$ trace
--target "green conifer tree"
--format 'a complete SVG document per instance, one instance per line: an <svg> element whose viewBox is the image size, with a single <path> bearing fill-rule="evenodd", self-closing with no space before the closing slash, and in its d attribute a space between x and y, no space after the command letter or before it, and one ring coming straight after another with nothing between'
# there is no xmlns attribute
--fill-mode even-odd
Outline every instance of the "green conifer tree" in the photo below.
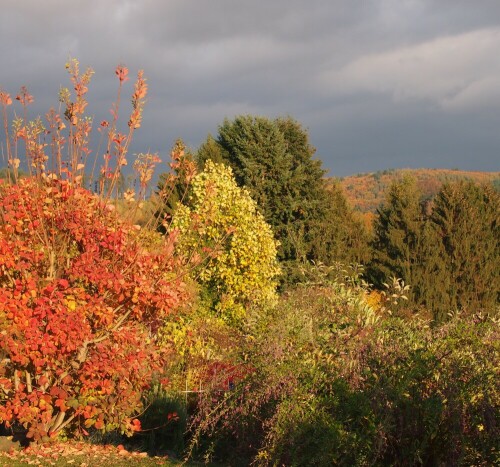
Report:
<svg viewBox="0 0 500 467"><path fill-rule="evenodd" d="M498 306L500 293L500 194L488 185L478 185L471 181L460 181L445 184L436 197L430 220L439 241L438 252L445 267L446 274L436 278L446 290L440 312L447 310L464 309L470 312L483 311L493 313Z"/></svg>
<svg viewBox="0 0 500 467"><path fill-rule="evenodd" d="M223 157L222 148L213 137L210 133L204 143L199 147L196 155L196 159L198 167L202 170L204 169L206 161L210 160L215 163L223 163L227 157Z"/></svg>
<svg viewBox="0 0 500 467"><path fill-rule="evenodd" d="M370 252L368 246L368 234L364 225L350 207L339 183L335 181L332 185L328 186L323 197L325 217L312 222L309 238L313 258L317 258L326 264L330 264L334 262L367 264L370 258Z"/></svg>
<svg viewBox="0 0 500 467"><path fill-rule="evenodd" d="M422 246L422 233L425 222L421 201L421 193L412 177L406 177L401 180L395 182L389 187L384 205L378 209L374 227L374 238L372 244L373 252L373 259L369 269L369 277L379 288L392 277L403 279L408 284L415 288L415 283L420 272ZM417 284L417 290L421 285Z"/></svg>
<svg viewBox="0 0 500 467"><path fill-rule="evenodd" d="M198 152L198 160L201 165L210 158L221 159L232 168L237 184L246 188L257 203L266 220L271 226L279 243L278 255L288 273L283 276L293 281L298 263L311 260L327 262L333 258L349 262L355 258L350 246L351 240L346 237L348 230L344 227L352 221L352 216L346 214L345 199L340 191L329 192L326 187L320 160L314 159L315 149L309 142L309 136L300 123L289 117L283 117L272 120L267 118L247 115L237 117L231 121L226 119L219 128L219 133L216 139L209 137ZM349 230L359 236L361 223ZM340 212L344 213L340 217L335 215Z"/></svg>

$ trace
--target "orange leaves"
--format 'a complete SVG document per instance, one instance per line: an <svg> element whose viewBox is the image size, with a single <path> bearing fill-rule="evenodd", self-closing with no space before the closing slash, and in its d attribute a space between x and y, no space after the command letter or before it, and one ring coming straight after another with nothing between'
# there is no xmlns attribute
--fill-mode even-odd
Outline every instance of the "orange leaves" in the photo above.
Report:
<svg viewBox="0 0 500 467"><path fill-rule="evenodd" d="M128 80L128 68L122 65L118 65L115 71L115 72L120 82L121 83L122 83Z"/></svg>
<svg viewBox="0 0 500 467"><path fill-rule="evenodd" d="M16 100L17 100L24 106L26 106L34 102L34 96L30 95L26 87L27 86L22 86L19 93L16 96Z"/></svg>
<svg viewBox="0 0 500 467"><path fill-rule="evenodd" d="M142 117L142 113L148 88L144 74L142 69L138 73L137 80L134 86L134 92L132 96L132 103L133 111L129 120L128 125L130 128L135 129L139 128L141 125Z"/></svg>
<svg viewBox="0 0 500 467"><path fill-rule="evenodd" d="M122 443L117 446L91 443L80 441L67 441L58 443L53 440L49 443L32 445L22 450L12 450L9 452L0 453L0 465L9 465L13 463L17 465L61 465L65 464L86 467L101 465L134 465L138 458L144 458L149 456L147 452L128 451ZM162 457L155 456L148 465L153 464L164 465L168 456ZM87 437L89 433L83 429L80 431Z"/></svg>
<svg viewBox="0 0 500 467"><path fill-rule="evenodd" d="M141 431L141 423L139 419L133 419L131 423L131 427L132 431L136 432Z"/></svg>
<svg viewBox="0 0 500 467"><path fill-rule="evenodd" d="M0 104L5 107L6 106L8 106L12 104L12 100L9 93L5 92L0 90Z"/></svg>
<svg viewBox="0 0 500 467"><path fill-rule="evenodd" d="M2 327L7 338L0 339L0 351L9 357L0 363L0 394L8 394L8 403L0 407L0 420L14 419L30 426L30 434L37 439L46 435L44 425L53 433L58 431L57 414L74 417L74 426L78 427L80 418L90 420L87 425L102 429L108 424L121 427L127 434L141 428L129 418L141 408L141 391L148 385L153 373L162 371L163 356L150 336L149 326L156 326L163 314L170 312L182 301L185 293L182 282L168 273L179 267L167 241L156 246L159 250L152 252L142 242L141 232L123 222L90 193L61 180L51 180L41 183L33 179L23 179L16 185L0 186L0 202L4 211L0 223L0 306L7 312L2 315Z"/></svg>
<svg viewBox="0 0 500 467"><path fill-rule="evenodd" d="M143 196L145 193L145 189L153 176L155 167L161 160L157 154L149 153L139 153L134 164L134 168L138 174L140 183L141 191L140 195Z"/></svg>
<svg viewBox="0 0 500 467"><path fill-rule="evenodd" d="M62 88L59 99L65 110L64 116L51 109L43 119L28 121L21 116L5 128L7 159L14 174L21 162L16 156L19 144L26 148L27 161L23 161L34 176L21 179L14 177L16 184L0 184L0 355L5 356L0 359L0 422L20 423L29 428L29 435L37 440L56 435L61 428L80 430L83 424L97 428L116 427L129 434L141 428L133 417L142 407L141 392L149 386L152 376L163 371L166 355L157 345L153 335L165 315L174 311L185 299L188 290L180 278L186 276L181 259L176 257L173 237L165 239L153 232L144 232L120 218L109 199L126 158L133 131L141 125L143 107L148 89L143 72L139 72L134 87L128 135L117 132L118 102L113 107L114 121L101 123L100 130L108 135L102 176L109 177L109 193L100 198L81 187L86 168L92 120L84 115L87 105L86 96L93 71L89 69L82 74L77 60L70 60L66 66L74 92ZM140 180L139 197L143 197L159 158L156 154L142 154L136 166ZM15 97L23 107L34 101L25 87ZM13 103L10 95L1 91L0 100L7 123L7 106ZM128 68L120 66L115 70L121 86L128 78Z"/></svg>
<svg viewBox="0 0 500 467"><path fill-rule="evenodd" d="M94 427L97 429L103 429L105 425L102 417L100 416L96 422L94 423Z"/></svg>
<svg viewBox="0 0 500 467"><path fill-rule="evenodd" d="M40 386L44 386L45 385L49 382L49 379L44 375L38 379L38 383Z"/></svg>
<svg viewBox="0 0 500 467"><path fill-rule="evenodd" d="M144 79L144 74L143 70L139 70L136 83L134 89L135 89L134 93L132 97L133 102L137 102L146 98L147 92L148 87L147 86L145 77Z"/></svg>

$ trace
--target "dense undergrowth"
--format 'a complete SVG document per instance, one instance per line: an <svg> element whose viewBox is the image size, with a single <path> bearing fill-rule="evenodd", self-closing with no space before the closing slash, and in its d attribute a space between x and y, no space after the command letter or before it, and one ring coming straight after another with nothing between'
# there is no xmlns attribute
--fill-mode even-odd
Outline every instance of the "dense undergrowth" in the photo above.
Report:
<svg viewBox="0 0 500 467"><path fill-rule="evenodd" d="M438 326L416 316L408 319L379 305L371 306L363 287L332 283L320 285L303 285L283 295L277 308L262 315L251 327L252 332L237 355L249 371L230 392L216 392L202 395L194 422L195 434L190 446L215 459L232 459L236 463L254 462L259 465L490 465L498 461L499 412L500 396L498 384L499 336L498 321L479 316L454 316L445 324Z"/></svg>

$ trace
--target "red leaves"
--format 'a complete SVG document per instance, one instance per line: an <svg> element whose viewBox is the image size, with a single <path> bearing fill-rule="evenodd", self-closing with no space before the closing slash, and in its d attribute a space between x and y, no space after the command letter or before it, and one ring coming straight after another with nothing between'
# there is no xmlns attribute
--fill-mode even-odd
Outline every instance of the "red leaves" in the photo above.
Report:
<svg viewBox="0 0 500 467"><path fill-rule="evenodd" d="M141 431L141 423L139 419L133 419L131 423L131 427L132 431L136 432Z"/></svg>
<svg viewBox="0 0 500 467"><path fill-rule="evenodd" d="M119 79L120 83L124 82L128 80L128 68L122 65L120 65L116 68L115 73Z"/></svg>
<svg viewBox="0 0 500 467"><path fill-rule="evenodd" d="M57 180L41 183L31 179L23 179L16 185L0 185L0 204L3 214L0 218L0 317L2 333L0 351L9 357L0 362L0 420L21 422L30 428L29 434L37 440L57 432L65 421L71 418L77 431L82 418L86 427L118 426L129 434L141 427L129 418L141 408L141 391L148 386L153 374L161 371L164 364L163 355L157 347L150 331L166 313L171 312L184 298L183 283L172 274L178 267L169 241L156 245L157 251L151 253L142 241L141 232L121 220L92 194L67 182Z"/></svg>
<svg viewBox="0 0 500 467"><path fill-rule="evenodd" d="M61 382L65 385L69 385L73 380L73 378L69 375L67 375L63 378L62 378Z"/></svg>
<svg viewBox="0 0 500 467"><path fill-rule="evenodd" d="M9 93L5 92L0 90L0 105L4 106L8 106L12 104L12 100Z"/></svg>
<svg viewBox="0 0 500 467"><path fill-rule="evenodd" d="M179 420L179 416L178 416L177 412L167 413L167 421L177 421Z"/></svg>

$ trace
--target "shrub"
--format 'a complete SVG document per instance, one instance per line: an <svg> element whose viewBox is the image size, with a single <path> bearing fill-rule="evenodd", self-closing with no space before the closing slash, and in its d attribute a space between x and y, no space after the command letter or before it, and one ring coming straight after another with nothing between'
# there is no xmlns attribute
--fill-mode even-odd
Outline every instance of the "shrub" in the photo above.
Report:
<svg viewBox="0 0 500 467"><path fill-rule="evenodd" d="M238 187L233 177L231 169L221 164L215 164L209 159L206 163L204 171L193 177L187 203L179 206L174 214L172 227L179 230L178 247L184 255L195 255L206 260L196 272L197 280L207 292L207 296L220 316L229 322L238 322L244 317L247 306L269 304L276 300L276 278L279 273L276 257L276 246L271 229L259 212L256 205L246 190Z"/></svg>
<svg viewBox="0 0 500 467"><path fill-rule="evenodd" d="M144 394L145 406L145 412L139 416L141 423L141 432L136 435L143 441L143 445L150 454L159 454L163 453L167 450L181 453L184 449L184 440L187 420L186 405L183 397L178 393L174 393L169 389L167 392L161 384L156 383Z"/></svg>
<svg viewBox="0 0 500 467"><path fill-rule="evenodd" d="M104 163L101 172L108 185L101 184L96 195L81 187L86 177L93 178L86 171L92 121L84 115L86 94L92 71L80 75L78 62L74 60L67 64L76 95L73 101L68 90L62 90L60 98L65 106L64 118L52 109L47 115L47 129L40 118L31 123L25 119L14 119L12 134L9 130L7 108L12 102L8 93L1 93L8 160L12 170L11 183L0 184L0 367L0 422L23 425L27 430L27 436L38 441L56 436L64 429L85 434L88 427L104 430L118 430L130 434L141 426L134 416L142 406L141 394L149 385L154 373L162 371L167 355L156 343L155 333L163 318L174 311L187 296L182 277L182 261L174 255L175 235L163 237L140 229L118 215L110 198L120 174L133 133L141 125L142 109L147 88L143 75L140 71L134 89L127 135L117 132L117 106L113 107L114 121L101 123L101 132L108 132ZM143 196L157 156L143 153L134 166L139 172L139 199ZM25 149L29 177L20 179L18 173L21 149ZM116 71L121 87L127 78L127 68L120 66ZM24 88L17 98L25 107L32 99ZM128 201L133 200L135 193L128 193Z"/></svg>
<svg viewBox="0 0 500 467"><path fill-rule="evenodd" d="M174 387L195 392L209 390L225 390L246 371L239 359L238 349L244 336L242 331L254 310L264 306L272 306L276 300L276 277L279 271L276 260L276 248L271 229L265 222L247 192L236 185L229 167L207 161L204 171L194 177L183 205L178 203L171 228L179 230L178 248L185 256L196 256L205 260L191 272L198 283L198 299L183 309L181 313L166 320L160 334L164 347L172 350L173 364L170 369L170 377Z"/></svg>
<svg viewBox="0 0 500 467"><path fill-rule="evenodd" d="M285 295L275 310L263 317L258 330L241 350L241 357L253 370L231 391L223 394L211 393L202 398L192 448L203 448L216 459L238 454L260 465L438 465L450 462L460 465L487 465L495 463L498 456L497 446L500 406L497 373L499 325L489 318L456 316L443 326L432 329L427 321L416 318L410 320L389 315L388 310L375 312L366 302L367 295L362 287L333 284L300 287Z"/></svg>

